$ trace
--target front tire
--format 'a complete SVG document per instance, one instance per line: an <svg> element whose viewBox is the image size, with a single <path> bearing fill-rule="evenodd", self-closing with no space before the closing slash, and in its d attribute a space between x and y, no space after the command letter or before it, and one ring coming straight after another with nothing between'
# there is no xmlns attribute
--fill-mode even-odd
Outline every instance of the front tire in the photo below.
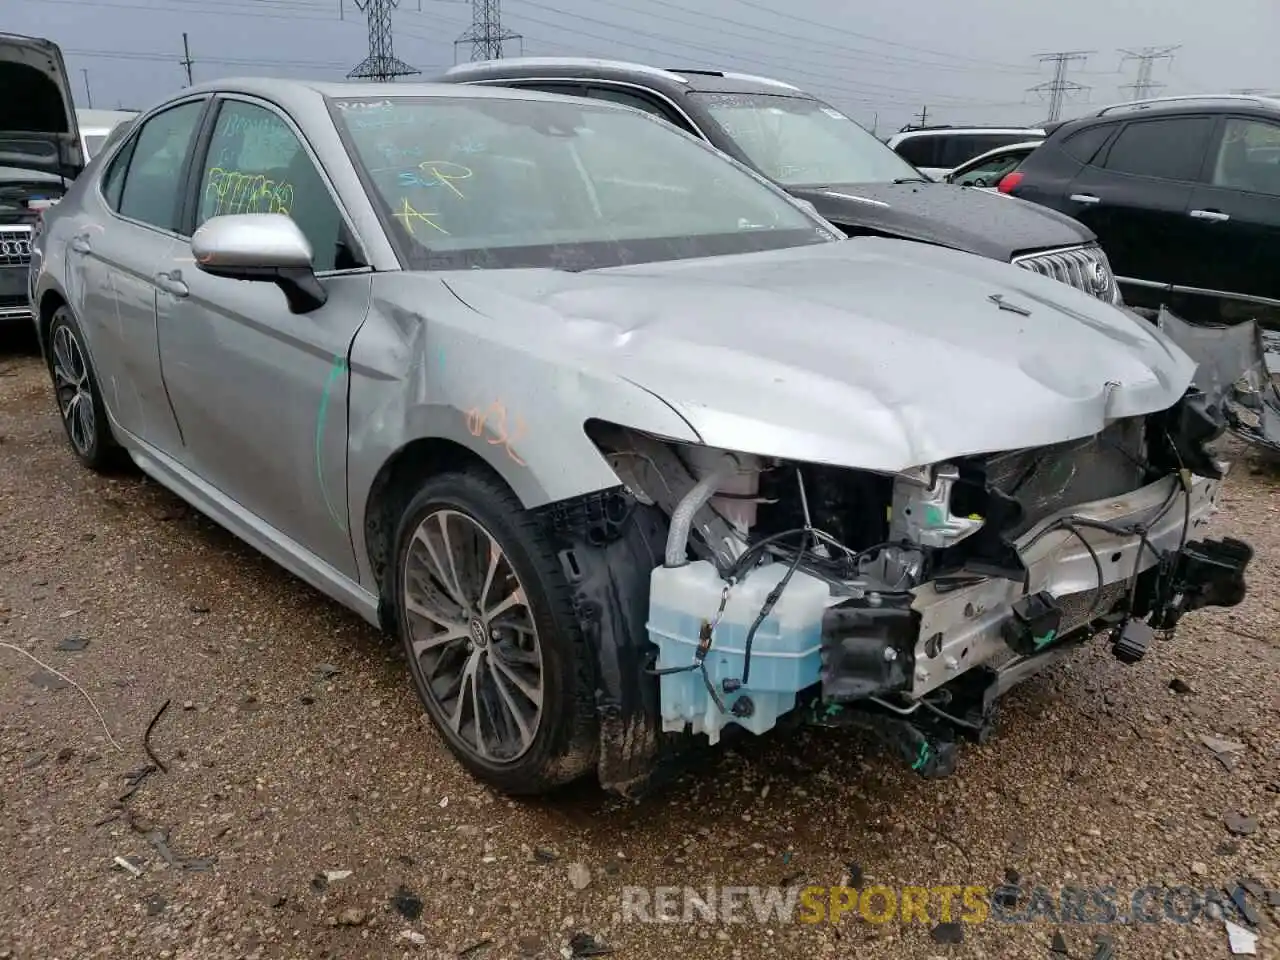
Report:
<svg viewBox="0 0 1280 960"><path fill-rule="evenodd" d="M427 480L405 510L397 530L394 593L398 626L419 698L456 758L477 777L505 794L541 794L581 776L596 765L597 743L593 674L562 569L546 534L498 478L469 471L442 475Z"/></svg>
<svg viewBox="0 0 1280 960"><path fill-rule="evenodd" d="M48 364L61 420L72 449L83 465L97 472L107 472L120 462L120 449L113 438L98 382L92 367L82 333L70 308L64 305L55 310L49 329L49 349Z"/></svg>

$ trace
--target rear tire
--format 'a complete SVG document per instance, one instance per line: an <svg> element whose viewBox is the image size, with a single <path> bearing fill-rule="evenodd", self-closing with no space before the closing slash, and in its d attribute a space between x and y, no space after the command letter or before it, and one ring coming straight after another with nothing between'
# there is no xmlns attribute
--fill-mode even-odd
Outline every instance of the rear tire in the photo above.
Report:
<svg viewBox="0 0 1280 960"><path fill-rule="evenodd" d="M49 352L47 360L60 418L73 451L84 466L97 472L107 472L118 466L122 459L122 451L113 437L96 375L93 369L81 330L70 308L64 305L55 310L49 329Z"/></svg>
<svg viewBox="0 0 1280 960"><path fill-rule="evenodd" d="M427 480L406 508L397 527L393 593L397 625L420 700L454 755L473 775L505 794L524 795L543 793L576 779L596 766L598 729L594 706L594 673L572 606L568 584L546 533L498 478L475 471L447 473Z"/></svg>

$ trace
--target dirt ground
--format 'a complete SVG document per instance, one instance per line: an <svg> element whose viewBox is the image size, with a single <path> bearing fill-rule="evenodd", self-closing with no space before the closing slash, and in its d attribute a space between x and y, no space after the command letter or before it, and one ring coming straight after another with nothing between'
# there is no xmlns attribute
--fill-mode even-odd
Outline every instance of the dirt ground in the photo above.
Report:
<svg viewBox="0 0 1280 960"><path fill-rule="evenodd" d="M0 347L0 641L39 658L81 686L99 708L119 751L80 692L8 646L0 649L0 958L495 958L588 956L606 944L620 960L782 957L1055 957L1108 957L1096 938L1109 937L1115 958L1230 957L1221 909L1209 903L1190 924L1163 917L1166 898L1184 918L1197 911L1188 891L1250 883L1245 899L1259 930L1258 956L1280 957L1280 738L1280 474L1239 459L1213 533L1246 537L1258 549L1245 604L1191 616L1175 639L1128 668L1097 644L1009 695L997 739L963 749L958 774L942 782L925 782L854 735L817 733L755 742L728 752L641 804L622 803L584 785L555 798L519 803L493 795L464 774L423 720L397 647L137 474L104 480L78 467L66 445L35 347L20 340ZM763 921L623 922L622 888L737 886L979 886L990 890L1010 879L1057 895L1064 885L1116 888L1124 917L1131 892L1150 885L1151 923L1082 924L1041 909L1029 921L942 925L936 900L926 922L871 922L852 909L839 924ZM144 731L166 701L149 741L166 769L145 775ZM1232 741L1220 757L1201 737Z"/></svg>

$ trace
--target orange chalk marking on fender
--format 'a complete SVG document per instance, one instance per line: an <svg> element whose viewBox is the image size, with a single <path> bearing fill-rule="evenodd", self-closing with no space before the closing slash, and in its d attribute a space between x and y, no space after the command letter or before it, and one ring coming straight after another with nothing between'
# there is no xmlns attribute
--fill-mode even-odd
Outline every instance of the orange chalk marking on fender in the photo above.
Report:
<svg viewBox="0 0 1280 960"><path fill-rule="evenodd" d="M485 431L486 426L492 427L494 436L485 439L491 445L501 445L509 457L520 466L527 466L526 462L513 450L513 445L523 439L526 433L526 425L521 416L515 415L514 420L516 428L514 434L508 432L508 417L506 407L499 401L493 401L483 413L478 407L471 408L466 415L467 430L475 437L480 437Z"/></svg>

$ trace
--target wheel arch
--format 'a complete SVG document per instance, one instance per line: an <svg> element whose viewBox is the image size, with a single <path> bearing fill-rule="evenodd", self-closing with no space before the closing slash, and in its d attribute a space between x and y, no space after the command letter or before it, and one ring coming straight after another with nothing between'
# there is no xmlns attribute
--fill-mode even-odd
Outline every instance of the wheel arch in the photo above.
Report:
<svg viewBox="0 0 1280 960"><path fill-rule="evenodd" d="M489 461L466 445L445 437L418 437L404 444L386 459L375 475L365 500L363 515L364 550L379 592L379 619L384 630L394 631L390 613L391 577L396 526L401 515L425 479L445 473L466 470L482 473L514 492L511 484Z"/></svg>
<svg viewBox="0 0 1280 960"><path fill-rule="evenodd" d="M57 288L48 288L40 296L37 304L36 321L37 339L42 356L48 357L48 350L49 330L52 323L53 316L59 308L70 305L68 299Z"/></svg>

